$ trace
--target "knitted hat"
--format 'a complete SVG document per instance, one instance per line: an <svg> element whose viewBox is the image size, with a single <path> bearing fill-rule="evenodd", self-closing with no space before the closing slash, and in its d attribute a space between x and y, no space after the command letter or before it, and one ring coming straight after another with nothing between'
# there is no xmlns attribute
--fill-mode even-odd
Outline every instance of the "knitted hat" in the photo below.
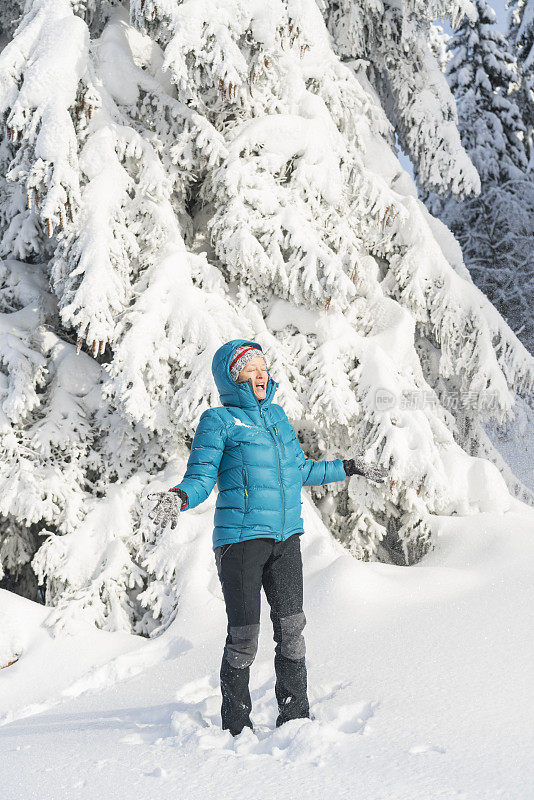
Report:
<svg viewBox="0 0 534 800"><path fill-rule="evenodd" d="M243 345L238 347L234 353L229 367L231 376L235 382L237 381L239 374L245 365L252 359L260 355L264 358L263 353L258 347L250 345Z"/></svg>

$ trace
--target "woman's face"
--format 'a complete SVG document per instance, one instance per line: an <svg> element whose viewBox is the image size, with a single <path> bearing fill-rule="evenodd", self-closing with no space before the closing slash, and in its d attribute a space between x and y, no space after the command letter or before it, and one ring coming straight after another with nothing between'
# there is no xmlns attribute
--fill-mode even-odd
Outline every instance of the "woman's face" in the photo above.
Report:
<svg viewBox="0 0 534 800"><path fill-rule="evenodd" d="M257 356L250 360L240 372L238 378L238 383L244 382L251 380L256 399L261 400L266 397L267 384L269 379L266 367L265 359L261 356Z"/></svg>

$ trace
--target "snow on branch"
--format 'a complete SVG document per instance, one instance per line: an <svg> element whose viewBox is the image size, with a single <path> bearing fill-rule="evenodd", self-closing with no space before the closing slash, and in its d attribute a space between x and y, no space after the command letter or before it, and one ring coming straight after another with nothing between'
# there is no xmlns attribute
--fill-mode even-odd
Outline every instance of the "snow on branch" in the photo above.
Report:
<svg viewBox="0 0 534 800"><path fill-rule="evenodd" d="M417 0L400 6L388 3L375 5L353 0L340 0L340 3L325 3L325 19L334 39L336 51L345 58L365 59L369 62L372 81L393 123L401 145L412 161L419 185L442 192L449 190L460 196L479 193L480 185L478 175L462 146L456 126L457 118L454 100L429 45L427 32L432 20L446 13L458 19L474 12L471 2L454 4L439 2L433 4L432 16L426 5Z"/></svg>
<svg viewBox="0 0 534 800"><path fill-rule="evenodd" d="M419 0L403 0L402 5L404 18L408 18L410 15L422 17L430 22L438 19L444 22L448 20L452 28L456 28L464 17L471 19L475 17L476 11L473 3L468 0L433 0L423 3Z"/></svg>
<svg viewBox="0 0 534 800"><path fill-rule="evenodd" d="M28 209L36 209L50 237L57 226L64 228L66 219L75 213L79 205L79 172L77 160L77 139L70 111L75 102L78 83L86 68L89 36L85 23L73 14L71 3L66 0L33 0L13 39L0 54L0 114L4 115L7 134L15 149L15 155L7 176L8 180L24 181Z"/></svg>
<svg viewBox="0 0 534 800"><path fill-rule="evenodd" d="M248 87L248 94L252 95L253 85L269 70L281 51L295 48L302 57L311 44L302 32L310 27L304 23L302 5L294 1L273 0L268 3L251 3L244 0L190 0L177 4L169 0L136 0L130 4L132 20L144 31L165 30L164 38L169 40L165 50L164 69L169 69L180 92L189 97L197 97L200 86L215 88L223 101L246 100L242 93L243 87Z"/></svg>
<svg viewBox="0 0 534 800"><path fill-rule="evenodd" d="M435 339L441 350L439 373L446 377L454 375L461 379L461 390L477 392L482 397L486 394L494 394L501 414L505 414L513 407L514 399L508 387L515 387L519 392L531 391L534 380L534 358L519 341L485 295L472 283L451 269L425 220L420 201L407 196L402 202L409 213L399 223L398 239L407 245L405 252L392 254L389 260L390 268L384 287L406 307L410 308L416 319Z"/></svg>
<svg viewBox="0 0 534 800"><path fill-rule="evenodd" d="M358 240L348 236L340 218L343 199L340 165L341 149L337 131L318 116L315 120L310 106L309 117L276 114L252 121L237 129L228 149L228 158L211 176L205 192L206 198L223 197L227 200L209 222L213 242L218 255L228 266L231 275L239 275L251 288L267 290L275 282L288 298L324 305L329 296L342 304L355 294L348 272L358 248ZM337 236L336 247L331 239Z"/></svg>

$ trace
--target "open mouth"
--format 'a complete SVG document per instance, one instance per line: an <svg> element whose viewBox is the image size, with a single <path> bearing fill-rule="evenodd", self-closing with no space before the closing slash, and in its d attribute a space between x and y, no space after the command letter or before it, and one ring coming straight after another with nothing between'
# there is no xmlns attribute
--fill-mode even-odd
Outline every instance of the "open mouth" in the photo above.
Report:
<svg viewBox="0 0 534 800"><path fill-rule="evenodd" d="M259 389L265 390L265 383L263 382L259 382L256 384L256 388Z"/></svg>

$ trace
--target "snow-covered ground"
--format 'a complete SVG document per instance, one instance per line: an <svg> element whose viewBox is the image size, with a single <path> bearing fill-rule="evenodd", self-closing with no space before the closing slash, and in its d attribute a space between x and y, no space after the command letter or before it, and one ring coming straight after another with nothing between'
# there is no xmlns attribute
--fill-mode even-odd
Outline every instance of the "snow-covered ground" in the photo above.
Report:
<svg viewBox="0 0 534 800"><path fill-rule="evenodd" d="M183 541L191 554L183 576L179 614L167 632L153 641L90 629L53 638L42 625L48 610L6 592L0 592L0 656L12 650L21 653L17 663L0 672L2 798L47 800L113 798L132 800L267 798L360 798L364 800L526 800L534 797L534 509L517 504L512 513L436 518L437 547L416 566L410 568L357 561L331 538L303 492L306 532L301 541L305 571L306 636L310 702L316 720L296 720L276 730L272 630L264 597L259 652L250 672L255 734L247 729L237 738L220 729L218 673L226 629L224 606L211 550L211 509L197 514Z"/></svg>

